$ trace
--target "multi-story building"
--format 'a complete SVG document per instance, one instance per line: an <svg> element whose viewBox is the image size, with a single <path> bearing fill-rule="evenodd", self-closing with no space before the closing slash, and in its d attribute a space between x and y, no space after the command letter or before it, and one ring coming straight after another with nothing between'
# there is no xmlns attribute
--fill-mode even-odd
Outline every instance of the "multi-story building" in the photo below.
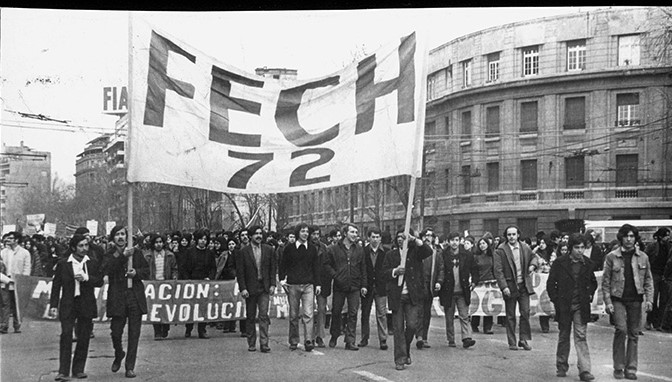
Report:
<svg viewBox="0 0 672 382"><path fill-rule="evenodd" d="M540 19L495 27L460 37L430 51L425 133L423 177L414 212L440 232L469 230L477 236L486 231L500 233L509 224L519 224L525 236L533 236L539 229L549 232L557 221L568 219L641 219L668 218L672 217L672 201L668 187L672 178L670 147L670 109L672 90L670 46L661 46L661 26L666 15L655 7L602 10ZM397 178L291 195L292 221L311 219L317 224L330 225L340 220L395 229L403 225L405 210L394 193L405 180ZM371 214L372 206L384 214Z"/></svg>
<svg viewBox="0 0 672 382"><path fill-rule="evenodd" d="M51 152L37 151L25 146L22 140L20 146L7 146L3 144L0 159L0 220L3 225L16 225L17 229L24 226L26 221L26 214L44 213L44 211L31 211L31 205L35 201L44 199L51 190Z"/></svg>
<svg viewBox="0 0 672 382"><path fill-rule="evenodd" d="M104 134L88 142L83 151L77 155L75 178L76 192L79 194L95 185L100 184L101 180L106 176L106 157L104 150L107 146L110 139L110 135Z"/></svg>

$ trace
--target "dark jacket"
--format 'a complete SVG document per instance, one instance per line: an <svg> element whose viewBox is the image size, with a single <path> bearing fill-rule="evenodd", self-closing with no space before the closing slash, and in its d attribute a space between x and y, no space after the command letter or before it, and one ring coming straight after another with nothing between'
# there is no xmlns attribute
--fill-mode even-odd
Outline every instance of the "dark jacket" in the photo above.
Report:
<svg viewBox="0 0 672 382"><path fill-rule="evenodd" d="M423 268L424 286L425 298L430 296L434 297L438 295L435 291L434 286L439 280L440 275L443 264L443 250L438 246L433 250L434 255L427 258L423 260ZM432 261L434 261L434 271L432 274Z"/></svg>
<svg viewBox="0 0 672 382"><path fill-rule="evenodd" d="M321 287L320 296L327 297L331 295L332 289L332 285L333 281L329 274L325 263L327 256L327 246L323 243L321 241L317 247L318 259L320 267L320 285Z"/></svg>
<svg viewBox="0 0 672 382"><path fill-rule="evenodd" d="M169 280L178 279L178 273L177 262L174 254L170 251L164 249L164 280ZM149 250L145 252L145 258L149 266L150 271L149 280L156 280L156 261L155 263L156 252L153 250Z"/></svg>
<svg viewBox="0 0 672 382"><path fill-rule="evenodd" d="M214 279L217 271L214 253L206 248L200 249L197 247L192 247L187 252L186 260L184 266L184 276L189 280L195 280Z"/></svg>
<svg viewBox="0 0 672 382"><path fill-rule="evenodd" d="M516 270L512 250L506 241L495 250L494 259L494 275L497 281L499 287L502 291L508 287L511 293L510 298L518 298L518 290L516 276ZM527 244L519 242L519 250L523 266L521 270L524 283L529 295L534 294L532 278L529 272L530 265L537 266L536 258Z"/></svg>
<svg viewBox="0 0 672 382"><path fill-rule="evenodd" d="M376 296L387 296L386 287L386 280L383 274L383 265L386 255L382 248L382 245L378 245L375 265L372 261L371 256L373 252L371 245L367 245L364 249L364 255L367 273L367 285L368 293L375 293Z"/></svg>
<svg viewBox="0 0 672 382"><path fill-rule="evenodd" d="M77 316L73 308L74 307L75 281L73 269L71 264L66 257L57 263L53 279L50 300L50 307L58 307L58 315L60 320L77 317L88 318L96 318L98 313L97 310L96 298L94 294L94 288L103 286L103 279L99 271L99 263L95 260L89 259L85 264L89 280L80 282L81 310Z"/></svg>
<svg viewBox="0 0 672 382"><path fill-rule="evenodd" d="M433 252L429 245L425 244L419 247L413 243L409 243L406 260L404 277L409 294L411 304L416 305L421 304L424 294L423 260L431 256ZM388 299L388 307L393 311L398 310L401 306L401 295L404 287L398 285L398 277L393 275L393 269L399 266L401 262L400 248L395 248L386 254L383 266L383 275L386 282L386 288Z"/></svg>
<svg viewBox="0 0 672 382"><path fill-rule="evenodd" d="M327 248L327 258L325 264L328 274L333 280L333 291L346 292L350 292L367 287L367 274L363 248L353 243L354 248L349 259L348 257L347 250L342 240L337 243L332 245Z"/></svg>
<svg viewBox="0 0 672 382"><path fill-rule="evenodd" d="M572 270L572 261L570 255L565 255L555 260L551 268L546 287L550 299L553 303L555 308L555 317L556 321L571 320L571 311L572 301L575 285L578 284L579 292L581 319L584 324L590 321L592 299L597 287L597 281L594 273L595 269L595 264L583 255L583 261L579 273L578 279L575 280Z"/></svg>
<svg viewBox="0 0 672 382"><path fill-rule="evenodd" d="M236 259L236 273L240 291L247 290L250 295L256 295L262 292L268 293L271 286L275 287L276 283L277 264L275 259L273 246L261 243L261 270L257 269L252 247L253 244L247 245L240 250ZM261 280L257 277L261 273Z"/></svg>
<svg viewBox="0 0 672 382"><path fill-rule="evenodd" d="M231 254L228 250L222 252L216 259L216 266L217 270L214 280L234 280L236 277L236 266L235 259L237 255L238 250L234 250Z"/></svg>
<svg viewBox="0 0 672 382"><path fill-rule="evenodd" d="M479 280L478 267L474 261L473 254L465 249L460 247L457 256L459 260L459 267L458 265L460 279L459 281L463 296L467 305L471 303L471 283L477 284ZM442 258L443 266L440 270L438 282L442 285L439 294L441 306L448 307L452 306L455 286L455 282L453 270L452 251L451 247L443 251Z"/></svg>
<svg viewBox="0 0 672 382"><path fill-rule="evenodd" d="M281 281L287 278L287 283L291 285L311 284L315 285L319 285L320 267L319 259L316 247L311 243L307 241L304 254L302 254L294 243L286 245L283 249L282 256L278 268L278 276Z"/></svg>
<svg viewBox="0 0 672 382"><path fill-rule="evenodd" d="M127 268L127 258L122 253L117 257L113 256L117 250L117 246L112 245L105 254L102 267L102 276L109 276L109 284L107 298L107 310L106 314L111 317L116 316L127 316L125 292L127 288L127 279L125 275ZM134 248L131 261L136 273L132 280L132 289L137 300L140 312L146 315L147 311L147 306L143 281L149 279L149 266L140 249Z"/></svg>

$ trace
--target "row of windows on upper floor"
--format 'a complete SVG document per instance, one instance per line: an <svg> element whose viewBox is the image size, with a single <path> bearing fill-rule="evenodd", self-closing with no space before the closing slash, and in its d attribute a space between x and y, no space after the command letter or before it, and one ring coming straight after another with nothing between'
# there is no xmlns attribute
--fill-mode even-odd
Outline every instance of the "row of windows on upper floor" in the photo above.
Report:
<svg viewBox="0 0 672 382"><path fill-rule="evenodd" d="M641 34L617 36L617 66L623 66L640 65ZM585 70L587 54L586 39L565 42L565 50L566 64L564 70L570 72ZM540 53L542 45L535 45L517 49L518 56L521 61L521 77L532 77L540 74ZM443 78L445 82L443 88L450 90L453 86L453 66L451 63L447 68L429 75L427 81L427 101L435 100L439 95L439 79ZM484 60L485 64L484 69L486 74L485 83L495 83L500 80L501 52L495 52L486 55ZM471 58L458 63L461 74L462 88L467 88L473 86L474 59Z"/></svg>
<svg viewBox="0 0 672 382"><path fill-rule="evenodd" d="M616 107L613 112L614 126L619 127L637 126L643 124L640 103L640 92L629 92L627 93L616 93ZM563 100L562 126L564 130L585 129L587 125L586 96L566 96ZM539 126L539 100L528 100L519 102L518 111L519 133L537 133ZM501 129L500 105L485 106L485 137L499 137ZM471 139L473 121L471 108L462 110L458 115L461 128L459 132L454 132L462 141ZM425 125L425 137L430 139L437 134L436 120L428 120ZM445 116L445 135L450 137L451 116Z"/></svg>

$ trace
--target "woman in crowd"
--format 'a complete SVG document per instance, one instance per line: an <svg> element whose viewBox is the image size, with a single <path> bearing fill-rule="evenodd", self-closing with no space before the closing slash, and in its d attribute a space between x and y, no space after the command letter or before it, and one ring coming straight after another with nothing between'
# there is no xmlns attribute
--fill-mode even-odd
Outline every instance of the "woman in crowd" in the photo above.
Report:
<svg viewBox="0 0 672 382"><path fill-rule="evenodd" d="M488 239L484 236L478 240L475 246L474 259L474 263L478 269L479 277L479 282L476 286L486 286L489 284L496 282L493 271L493 249ZM493 334L492 330L493 322L493 316L489 315L483 316L483 333L488 334ZM478 327L480 323L480 316L471 316L471 324L473 332L479 332Z"/></svg>
<svg viewBox="0 0 672 382"><path fill-rule="evenodd" d="M549 273L551 265L552 250L549 245L550 239L546 237L543 237L539 239L536 247L534 248L533 252L537 258L538 263L537 272L542 273ZM549 321L550 323L550 316L546 316L540 315L539 320L542 333L548 333L550 328Z"/></svg>
<svg viewBox="0 0 672 382"><path fill-rule="evenodd" d="M179 240L179 245L176 252L174 252L177 261L178 269L178 278L182 280L187 278L184 272L187 259L187 254L189 249L191 245L192 235L189 233L184 233Z"/></svg>
<svg viewBox="0 0 672 382"><path fill-rule="evenodd" d="M22 241L21 245L30 253L31 261L31 271L30 276L43 276L42 264L39 252L34 240L27 236L25 236Z"/></svg>
<svg viewBox="0 0 672 382"><path fill-rule="evenodd" d="M149 265L150 276L149 274L149 280L178 280L178 273L177 262L174 254L170 251L164 248L165 241L163 236L156 234L151 234L149 238L149 245L150 249L143 254ZM160 324L153 324L154 330L154 340L160 340L167 338L170 327L170 324Z"/></svg>
<svg viewBox="0 0 672 382"><path fill-rule="evenodd" d="M220 237L216 239L222 250L216 257L216 271L215 280L235 280L236 276L235 259L235 252L237 244L234 238L227 240L223 237ZM224 321L220 327L224 333L235 332L236 321Z"/></svg>
<svg viewBox="0 0 672 382"><path fill-rule="evenodd" d="M61 260L57 263L52 284L50 303L50 312L52 316L58 315L61 325L61 330L59 354L59 370L56 381L68 380L72 365L72 376L79 379L88 377L84 372L87 357L93 318L97 317L97 306L93 288L103 286L103 280L99 272L99 264L88 256L89 248L89 240L83 235L77 234L72 237L69 245L71 252L70 256ZM78 340L74 355L72 355L73 328L75 328Z"/></svg>

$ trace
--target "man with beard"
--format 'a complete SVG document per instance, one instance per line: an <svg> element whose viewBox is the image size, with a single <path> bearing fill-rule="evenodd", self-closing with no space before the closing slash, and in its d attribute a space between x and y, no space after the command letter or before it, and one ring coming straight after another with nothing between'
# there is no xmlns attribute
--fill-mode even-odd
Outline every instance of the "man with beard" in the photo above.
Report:
<svg viewBox="0 0 672 382"><path fill-rule="evenodd" d="M142 315L147 313L147 304L142 280L148 279L150 271L149 266L140 249L136 248L126 248L128 237L127 229L123 226L115 226L110 232L110 241L114 243L105 254L102 267L102 274L109 277L109 284L107 298L107 309L106 313L111 319L111 334L115 355L111 370L116 373L120 368L122 359L126 356L125 366L127 378L133 378L137 375L134 372L142 321ZM124 327L128 320L128 353L123 352L122 338ZM127 267L130 260L131 268Z"/></svg>
<svg viewBox="0 0 672 382"><path fill-rule="evenodd" d="M236 262L237 279L242 297L246 299L246 312L247 316L246 325L248 344L248 352L256 351L256 341L257 337L255 321L258 313L260 331L259 340L261 352L266 353L271 351L268 345L268 328L270 324L270 319L268 313L269 309L270 295L275 294L276 280L276 263L272 247L266 244L262 244L263 238L263 230L261 226L253 226L249 230L252 234L251 244L242 248L239 253L239 258Z"/></svg>
<svg viewBox="0 0 672 382"><path fill-rule="evenodd" d="M194 232L193 236L196 241L196 246L189 249L187 253L185 265L185 277L189 280L213 280L217 270L216 267L215 256L213 252L206 248L208 243L209 231L201 229ZM201 339L208 339L206 332L206 328L207 324L203 322L198 322L198 337ZM193 322L186 325L185 337L190 337L193 329Z"/></svg>

